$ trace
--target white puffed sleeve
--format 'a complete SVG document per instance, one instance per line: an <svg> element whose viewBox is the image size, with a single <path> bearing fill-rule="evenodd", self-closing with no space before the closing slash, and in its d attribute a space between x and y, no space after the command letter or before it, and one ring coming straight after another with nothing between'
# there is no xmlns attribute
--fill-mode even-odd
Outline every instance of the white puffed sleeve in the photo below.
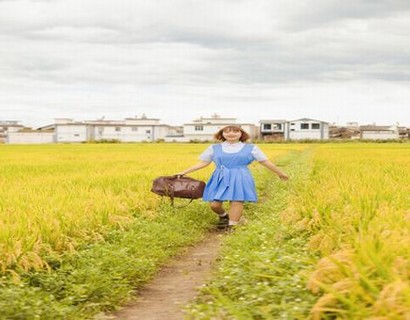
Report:
<svg viewBox="0 0 410 320"><path fill-rule="evenodd" d="M252 150L252 154L256 161L261 161L268 160L268 157L260 150L258 146L255 145Z"/></svg>
<svg viewBox="0 0 410 320"><path fill-rule="evenodd" d="M211 162L213 158L213 147L212 145L205 149L205 150L199 157L200 160L202 161Z"/></svg>

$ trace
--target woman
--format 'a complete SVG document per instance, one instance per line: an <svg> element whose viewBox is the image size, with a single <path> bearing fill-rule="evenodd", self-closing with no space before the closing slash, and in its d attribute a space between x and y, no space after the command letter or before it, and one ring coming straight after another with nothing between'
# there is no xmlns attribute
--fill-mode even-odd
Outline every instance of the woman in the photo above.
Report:
<svg viewBox="0 0 410 320"><path fill-rule="evenodd" d="M254 180L247 166L255 160L263 165L276 174L283 180L288 180L288 176L275 166L256 145L243 143L249 139L249 134L238 126L230 125L219 130L215 135L215 139L221 142L210 146L199 157L201 161L195 165L177 174L184 175L201 169L207 166L213 161L216 165L215 170L206 185L203 196L203 200L210 202L210 206L213 211L219 215L219 221L218 228L223 229L227 227L229 229L238 224L243 212L244 202L256 202L257 198ZM226 201L230 201L229 213L225 212L222 203Z"/></svg>

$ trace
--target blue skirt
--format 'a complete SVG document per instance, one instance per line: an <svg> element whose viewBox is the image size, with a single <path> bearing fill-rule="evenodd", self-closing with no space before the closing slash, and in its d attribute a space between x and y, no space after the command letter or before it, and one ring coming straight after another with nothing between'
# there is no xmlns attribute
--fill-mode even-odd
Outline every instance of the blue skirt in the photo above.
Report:
<svg viewBox="0 0 410 320"><path fill-rule="evenodd" d="M253 178L249 170L246 166L242 166L233 168L228 168L221 166L223 167L217 167L206 185L203 196L203 201L236 201L257 202L257 197L255 183Z"/></svg>

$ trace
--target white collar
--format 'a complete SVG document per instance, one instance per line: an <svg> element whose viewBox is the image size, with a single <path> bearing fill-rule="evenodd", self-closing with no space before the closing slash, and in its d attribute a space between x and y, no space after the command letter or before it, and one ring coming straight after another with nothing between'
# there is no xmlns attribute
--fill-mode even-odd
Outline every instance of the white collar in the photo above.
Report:
<svg viewBox="0 0 410 320"><path fill-rule="evenodd" d="M226 141L225 141L221 143L225 146L238 146L243 144L244 143L240 141L235 143L230 143Z"/></svg>

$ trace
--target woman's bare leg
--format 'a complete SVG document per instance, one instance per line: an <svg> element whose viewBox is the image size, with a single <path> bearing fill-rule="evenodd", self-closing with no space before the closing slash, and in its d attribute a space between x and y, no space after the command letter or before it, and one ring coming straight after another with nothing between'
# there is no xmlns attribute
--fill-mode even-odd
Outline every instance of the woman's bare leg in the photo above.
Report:
<svg viewBox="0 0 410 320"><path fill-rule="evenodd" d="M225 211L223 207L223 202L219 201L214 201L210 202L210 207L212 210L213 211L219 215L221 215L225 213Z"/></svg>
<svg viewBox="0 0 410 320"><path fill-rule="evenodd" d="M230 204L229 215L229 219L232 221L239 222L240 219L242 215L244 206L242 201L231 201Z"/></svg>

